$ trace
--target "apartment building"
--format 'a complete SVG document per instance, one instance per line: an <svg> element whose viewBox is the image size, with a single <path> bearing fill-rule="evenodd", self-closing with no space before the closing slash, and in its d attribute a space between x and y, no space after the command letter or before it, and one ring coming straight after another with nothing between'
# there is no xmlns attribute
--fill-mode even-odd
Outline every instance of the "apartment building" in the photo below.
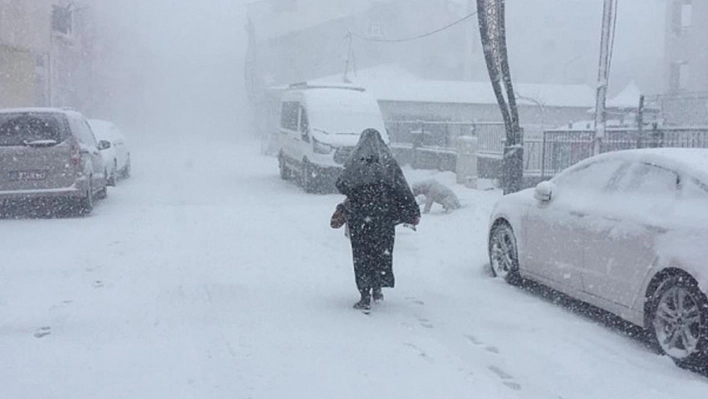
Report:
<svg viewBox="0 0 708 399"><path fill-rule="evenodd" d="M79 82L85 81L81 75L88 56L81 33L86 21L84 13L88 9L87 5L65 0L0 0L0 107L53 106L77 106L80 102L81 93Z"/></svg>

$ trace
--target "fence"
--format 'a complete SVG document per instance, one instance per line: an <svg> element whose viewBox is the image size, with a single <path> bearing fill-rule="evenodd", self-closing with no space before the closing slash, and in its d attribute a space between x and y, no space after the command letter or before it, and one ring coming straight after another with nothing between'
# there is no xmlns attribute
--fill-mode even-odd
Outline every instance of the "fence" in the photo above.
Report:
<svg viewBox="0 0 708 399"><path fill-rule="evenodd" d="M540 172L540 177L545 178L552 177L564 169L593 155L594 145L594 131L586 130L555 130L544 132L540 157L532 156L536 163L534 168L527 169L526 174L536 174ZM622 150L642 148L669 147L694 148L708 148L708 128L700 127L680 128L664 128L640 131L639 129L612 129L607 131L605 137L601 142L600 153Z"/></svg>
<svg viewBox="0 0 708 399"><path fill-rule="evenodd" d="M389 121L387 125L393 148L402 161L422 169L454 170L456 155L456 139L461 136L474 136L478 138L478 148L480 177L498 177L504 148L505 129L502 123L420 121ZM551 178L563 170L593 155L595 133L591 130L552 130L543 132L542 137L524 138L524 175L534 180ZM662 147L708 148L708 127L657 127L647 130L631 129L609 129L601 143L600 152L606 152L639 148Z"/></svg>
<svg viewBox="0 0 708 399"><path fill-rule="evenodd" d="M386 126L392 143L399 146L408 145L412 147L427 149L440 149L455 150L457 138L461 136L474 136L478 138L479 154L495 156L503 153L503 139L505 132L503 123L487 122L458 122L436 121L387 121Z"/></svg>

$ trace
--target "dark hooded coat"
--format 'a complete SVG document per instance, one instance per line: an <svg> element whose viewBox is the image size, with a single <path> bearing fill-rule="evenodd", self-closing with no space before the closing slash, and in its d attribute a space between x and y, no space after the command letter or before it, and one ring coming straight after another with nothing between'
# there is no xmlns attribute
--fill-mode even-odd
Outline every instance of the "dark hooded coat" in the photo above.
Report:
<svg viewBox="0 0 708 399"><path fill-rule="evenodd" d="M369 129L363 132L359 141L336 183L336 188L348 198L345 213L353 253L354 267L357 287L361 290L379 287L394 287L395 281L392 266L392 256L395 238L395 225L402 223L414 223L420 216L420 210L399 165L378 131Z"/></svg>

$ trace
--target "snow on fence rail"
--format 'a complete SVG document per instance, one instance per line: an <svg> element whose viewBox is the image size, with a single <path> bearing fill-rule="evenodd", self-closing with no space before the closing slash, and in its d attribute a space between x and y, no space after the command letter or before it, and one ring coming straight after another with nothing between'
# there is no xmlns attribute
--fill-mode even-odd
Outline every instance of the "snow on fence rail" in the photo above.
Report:
<svg viewBox="0 0 708 399"><path fill-rule="evenodd" d="M670 147L693 148L708 148L708 127L665 127L646 130L633 129L609 129L601 143L600 149L602 153L606 152L642 148ZM545 178L550 178L564 169L593 155L594 130L553 130L544 132L540 158L540 177Z"/></svg>
<svg viewBox="0 0 708 399"><path fill-rule="evenodd" d="M505 132L503 123L491 122L466 122L407 120L399 120L397 121L387 121L386 125L392 143L399 145L409 145L416 148L426 148L431 149L436 148L448 150L455 150L457 138L461 136L473 136L478 138L479 155L501 156L503 149L503 140Z"/></svg>
<svg viewBox="0 0 708 399"><path fill-rule="evenodd" d="M404 121L399 120L386 122L392 146L404 160L415 167L445 170L454 170L456 155L456 139L461 136L474 136L478 138L479 147L478 152L481 174L487 177L497 177L504 148L505 135L504 124L495 122L486 122ZM544 179L551 178L564 169L593 155L594 130L546 130L540 138L524 138L524 173L527 177ZM636 128L616 129L609 129L600 147L601 152L654 147L708 148L708 127L663 127L641 130Z"/></svg>

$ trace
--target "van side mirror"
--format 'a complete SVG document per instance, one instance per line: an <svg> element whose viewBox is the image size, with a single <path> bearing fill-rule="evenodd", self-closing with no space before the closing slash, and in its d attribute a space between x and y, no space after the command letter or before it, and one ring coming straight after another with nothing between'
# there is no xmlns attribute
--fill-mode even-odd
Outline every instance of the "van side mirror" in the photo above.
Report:
<svg viewBox="0 0 708 399"><path fill-rule="evenodd" d="M539 201L545 203L550 202L553 198L555 194L556 188L555 184L549 181L543 181L536 186L534 193L534 198Z"/></svg>
<svg viewBox="0 0 708 399"><path fill-rule="evenodd" d="M98 150L105 150L111 148L111 144L109 141L105 140L102 140L98 142L98 147L97 145Z"/></svg>

